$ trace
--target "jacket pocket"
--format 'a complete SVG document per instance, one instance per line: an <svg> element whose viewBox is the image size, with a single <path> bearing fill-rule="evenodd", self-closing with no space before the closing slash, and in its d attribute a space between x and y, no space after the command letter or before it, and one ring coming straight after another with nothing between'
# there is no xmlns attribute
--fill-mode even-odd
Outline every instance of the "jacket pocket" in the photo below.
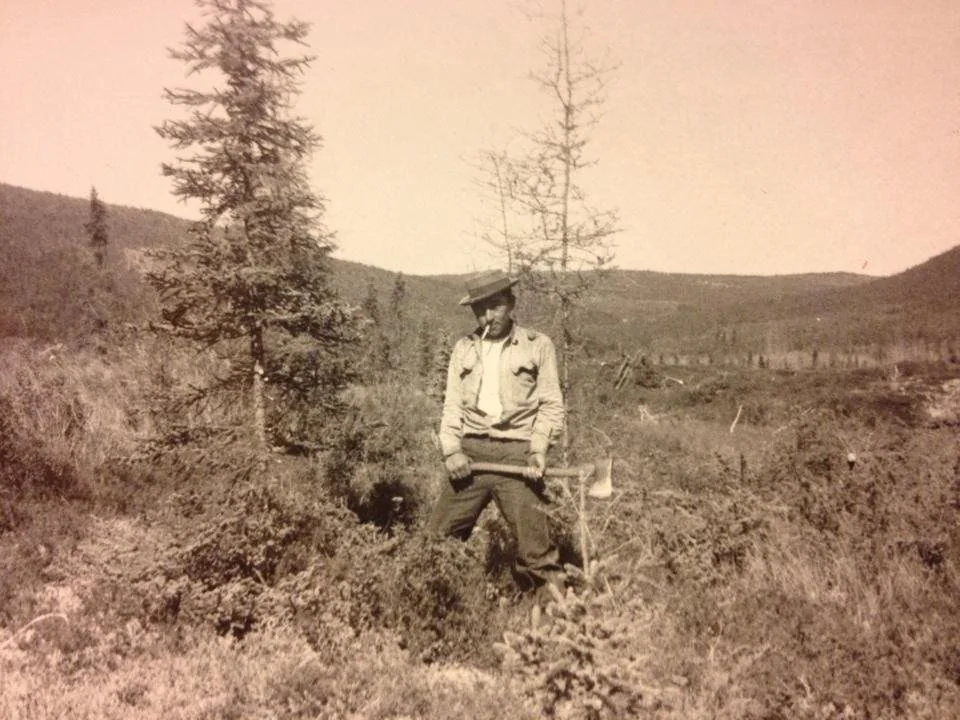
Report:
<svg viewBox="0 0 960 720"><path fill-rule="evenodd" d="M524 358L513 362L509 365L509 389L508 396L514 406L523 406L529 404L536 391L537 383L538 369L532 358Z"/></svg>
<svg viewBox="0 0 960 720"><path fill-rule="evenodd" d="M471 373L478 364L478 356L476 351L473 347L469 347L464 353L460 363L459 375L462 378Z"/></svg>
<svg viewBox="0 0 960 720"><path fill-rule="evenodd" d="M465 352L460 364L459 375L461 387L461 401L462 405L470 407L474 406L479 388L482 372L478 356L475 350L472 347Z"/></svg>

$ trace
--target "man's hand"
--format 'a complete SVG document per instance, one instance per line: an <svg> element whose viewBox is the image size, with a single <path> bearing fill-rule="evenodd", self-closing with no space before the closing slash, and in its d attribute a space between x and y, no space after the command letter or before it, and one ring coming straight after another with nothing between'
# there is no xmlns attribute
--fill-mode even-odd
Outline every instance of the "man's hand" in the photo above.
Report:
<svg viewBox="0 0 960 720"><path fill-rule="evenodd" d="M454 481L467 479L471 474L470 458L462 452L457 452L447 457L444 461L444 463L450 479Z"/></svg>
<svg viewBox="0 0 960 720"><path fill-rule="evenodd" d="M539 481L543 478L546 468L546 457L544 453L531 453L527 456L528 466L524 473L524 477L531 480L535 480Z"/></svg>

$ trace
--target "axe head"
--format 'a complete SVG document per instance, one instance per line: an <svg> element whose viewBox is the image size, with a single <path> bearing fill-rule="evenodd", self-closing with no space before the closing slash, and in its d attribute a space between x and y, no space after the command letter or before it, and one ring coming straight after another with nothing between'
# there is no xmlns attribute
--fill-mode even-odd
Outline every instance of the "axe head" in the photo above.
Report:
<svg viewBox="0 0 960 720"><path fill-rule="evenodd" d="M612 484L612 457L600 462L595 465L595 476L594 481L587 493L589 497L599 499L607 499L611 497L613 489Z"/></svg>

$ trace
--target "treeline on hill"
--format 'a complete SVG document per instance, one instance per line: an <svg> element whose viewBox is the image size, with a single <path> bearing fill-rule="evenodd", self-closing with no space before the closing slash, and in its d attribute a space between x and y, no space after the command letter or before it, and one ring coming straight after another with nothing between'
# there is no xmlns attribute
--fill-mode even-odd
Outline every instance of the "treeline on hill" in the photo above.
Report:
<svg viewBox="0 0 960 720"><path fill-rule="evenodd" d="M626 355L638 354L664 364L708 364L762 367L856 367L884 365L899 361L946 362L960 356L960 318L954 310L960 298L960 246L895 276L877 279L841 273L763 278L731 276L686 276L681 284L658 274L613 273L591 306L591 330L599 337L621 337L619 350Z"/></svg>
<svg viewBox="0 0 960 720"><path fill-rule="evenodd" d="M0 337L30 337L52 341L73 339L86 334L100 313L108 313L115 324L122 327L143 323L156 315L155 296L142 277L150 266L149 251L181 244L189 233L190 221L159 212L113 205L105 197L108 244L105 256L108 273L114 283L104 300L109 306L102 309L91 302L95 282L100 279L95 271L96 262L86 227L90 220L90 201L0 183ZM455 304L462 290L462 280L455 276L432 278L400 275L404 289L401 300L405 303L404 317L416 327L426 321L439 332L454 332L469 324L469 316ZM332 284L348 303L359 307L373 295L379 304L386 304L398 280L397 274L370 266L332 259Z"/></svg>
<svg viewBox="0 0 960 720"><path fill-rule="evenodd" d="M960 317L954 310L960 298L960 246L890 278L831 273L768 277L685 275L610 269L577 318L587 357L640 354L654 362L759 365L759 358L795 359L810 367L816 351L820 367L856 362L867 365L885 364L899 359L947 361L960 351ZM41 337L52 341L70 337L97 322L98 314L109 312L119 327L140 322L155 310L153 295L141 281L146 250L180 243L190 223L160 212L109 205L108 221L110 249L107 255L118 299L109 309L91 300L94 261L84 226L89 220L89 201L0 184L0 335ZM419 334L429 325L438 339L470 330L470 314L455 303L462 294L462 276L402 276L407 334ZM398 276L383 269L331 258L332 283L345 301L359 308L373 296L386 313ZM521 321L548 329L553 310L530 296L520 304Z"/></svg>
<svg viewBox="0 0 960 720"><path fill-rule="evenodd" d="M136 248L156 246L171 240L183 222L157 212L112 207L101 222L108 241L99 255L92 245L91 202L2 184L0 188L0 337L29 337L51 341L75 340L89 337L93 331L118 331L128 325L144 321L153 310L152 299L135 269Z"/></svg>

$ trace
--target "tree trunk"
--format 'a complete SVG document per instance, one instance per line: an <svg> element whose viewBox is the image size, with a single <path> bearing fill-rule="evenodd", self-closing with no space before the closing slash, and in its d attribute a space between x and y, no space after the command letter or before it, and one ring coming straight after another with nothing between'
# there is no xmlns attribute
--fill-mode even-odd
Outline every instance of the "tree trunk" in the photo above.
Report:
<svg viewBox="0 0 960 720"><path fill-rule="evenodd" d="M560 381L564 405L564 419L561 431L561 449L563 466L568 466L570 445L569 420L569 363L572 350L571 343L572 333L570 300L568 296L567 278L570 248L570 198L573 164L572 148L573 116L573 92L571 81L567 10L566 1L561 2L561 29L562 33L561 60L563 79L563 98L564 114L562 151L564 168L562 192L561 239L561 295L560 299L561 321L561 374Z"/></svg>
<svg viewBox="0 0 960 720"><path fill-rule="evenodd" d="M254 433L258 448L262 453L267 450L264 384L265 367L264 359L263 328L258 326L251 335L251 355L253 363L252 376L252 402Z"/></svg>
<svg viewBox="0 0 960 720"><path fill-rule="evenodd" d="M561 299L561 335L560 366L560 384L564 408L563 421L561 429L561 454L563 467L567 467L569 462L570 436L569 429L569 416L570 404L568 396L569 388L569 359L572 351L571 344L571 336L569 327L570 317L570 309L568 300L564 295Z"/></svg>

